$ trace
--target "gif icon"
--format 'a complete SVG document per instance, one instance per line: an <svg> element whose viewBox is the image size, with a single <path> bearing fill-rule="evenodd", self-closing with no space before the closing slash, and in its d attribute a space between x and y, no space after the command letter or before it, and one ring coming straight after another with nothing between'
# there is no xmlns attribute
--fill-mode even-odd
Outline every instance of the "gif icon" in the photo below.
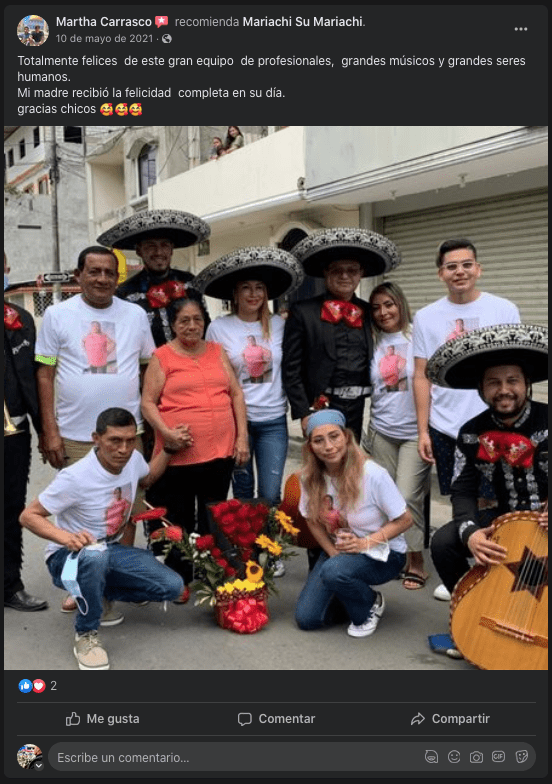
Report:
<svg viewBox="0 0 552 784"><path fill-rule="evenodd" d="M506 755L504 751L498 750L492 752L492 762L495 763L500 763L505 761Z"/></svg>

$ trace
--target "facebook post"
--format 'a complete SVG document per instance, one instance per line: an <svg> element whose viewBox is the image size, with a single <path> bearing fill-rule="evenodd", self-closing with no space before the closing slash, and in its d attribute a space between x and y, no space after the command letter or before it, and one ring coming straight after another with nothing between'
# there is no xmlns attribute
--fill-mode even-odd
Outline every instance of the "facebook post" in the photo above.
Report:
<svg viewBox="0 0 552 784"><path fill-rule="evenodd" d="M75 6L4 6L4 157L4 486L5 776L62 778L364 778L541 778L547 775L548 513L547 12L545 6L305 5Z"/></svg>

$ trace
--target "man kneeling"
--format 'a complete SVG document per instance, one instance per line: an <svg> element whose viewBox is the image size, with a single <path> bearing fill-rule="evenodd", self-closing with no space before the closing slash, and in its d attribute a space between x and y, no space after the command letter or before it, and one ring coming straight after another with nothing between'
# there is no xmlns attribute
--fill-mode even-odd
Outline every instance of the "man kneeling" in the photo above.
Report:
<svg viewBox="0 0 552 784"><path fill-rule="evenodd" d="M94 448L81 460L58 473L55 479L21 514L20 523L38 536L50 540L45 552L46 563L55 585L68 590L77 598L79 610L76 616L74 652L81 670L109 670L108 656L96 633L100 625L115 625L124 619L111 606L114 601L140 602L174 600L183 592L183 581L177 573L158 562L150 551L123 545L121 541L138 486L148 488L164 473L173 450L161 451L148 465L136 448L136 421L131 413L122 408L110 408L99 414L93 435ZM177 435L182 447L187 445L187 434L184 428ZM55 514L55 524L46 519Z"/></svg>

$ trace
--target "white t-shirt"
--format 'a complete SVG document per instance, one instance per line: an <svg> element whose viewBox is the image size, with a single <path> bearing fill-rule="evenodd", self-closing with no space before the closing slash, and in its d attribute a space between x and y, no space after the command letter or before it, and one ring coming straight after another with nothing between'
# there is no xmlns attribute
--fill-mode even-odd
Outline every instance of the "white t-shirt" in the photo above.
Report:
<svg viewBox="0 0 552 784"><path fill-rule="evenodd" d="M371 399L370 416L370 423L376 431L391 438L409 440L417 438L417 421L413 395L412 381L414 366L411 338L407 338L401 331L396 333L381 333L375 348L371 364L371 378L373 390Z"/></svg>
<svg viewBox="0 0 552 784"><path fill-rule="evenodd" d="M98 540L121 533L124 525L128 519L139 481L150 472L144 457L135 449L120 474L112 474L102 467L96 455L96 451L92 449L87 455L76 463L60 471L50 485L38 496L38 500L46 510L55 516L55 525L64 531L75 533L85 530ZM63 545L50 541L44 550L46 560Z"/></svg>
<svg viewBox="0 0 552 784"><path fill-rule="evenodd" d="M281 374L282 344L285 321L278 315L271 316L271 337L268 342L263 338L261 321L249 322L243 321L236 315L229 315L218 318L209 325L206 335L206 340L222 344L229 357L230 361L244 394L248 420L255 422L271 421L286 414L287 401L283 388Z"/></svg>
<svg viewBox="0 0 552 784"><path fill-rule="evenodd" d="M107 308L94 308L86 304L80 295L50 307L46 310L42 326L37 339L35 352L39 363L56 365L56 415L62 437L88 443L95 428L97 416L104 410L111 407L125 408L133 414L138 424L142 423L140 404L140 362L149 360L155 348L146 314L139 306L114 297L112 305Z"/></svg>
<svg viewBox="0 0 552 784"><path fill-rule="evenodd" d="M477 328L505 323L520 323L520 316L517 307L510 301L483 291L475 301L464 304L455 304L445 297L429 305L417 312L413 322L413 356L428 360L445 342ZM433 384L431 391L430 424L433 428L455 439L461 426L467 421L482 412L486 407L476 390L452 390Z"/></svg>
<svg viewBox="0 0 552 784"><path fill-rule="evenodd" d="M331 496L333 501L333 509L340 511L346 519L349 526L360 538L376 532L385 524L400 517L407 509L406 503L386 469L371 460L366 460L364 467L363 485L360 497L355 507L351 510L343 510L339 505L337 490L330 476L325 476L327 494ZM402 553L406 552L407 546L402 533L389 541L389 545L392 550ZM299 512L308 519L308 495L303 484L299 506Z"/></svg>

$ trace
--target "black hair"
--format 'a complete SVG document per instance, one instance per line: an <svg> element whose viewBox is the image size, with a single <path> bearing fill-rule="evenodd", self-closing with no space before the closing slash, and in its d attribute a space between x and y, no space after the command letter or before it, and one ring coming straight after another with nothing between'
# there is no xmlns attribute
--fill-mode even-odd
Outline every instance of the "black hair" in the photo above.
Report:
<svg viewBox="0 0 552 784"><path fill-rule="evenodd" d="M113 251L106 247L102 246L89 246L80 252L77 263L77 269L80 271L84 270L86 259L89 254L108 255L112 257L115 262L115 268L118 272L118 260Z"/></svg>
<svg viewBox="0 0 552 784"><path fill-rule="evenodd" d="M469 239L463 238L449 239L441 243L438 249L436 259L436 265L439 269L443 264L443 258L446 253L454 250L467 249L472 251L475 259L477 260L477 252L475 246Z"/></svg>
<svg viewBox="0 0 552 784"><path fill-rule="evenodd" d="M98 435L102 435L106 433L108 427L125 427L133 425L137 429L137 424L135 418L132 413L125 409L115 407L107 409L100 413L97 419L95 431Z"/></svg>
<svg viewBox="0 0 552 784"><path fill-rule="evenodd" d="M187 305L191 303L197 305L201 312L204 321L207 325L208 317L206 309L202 301L198 299L186 298L182 298L172 302L169 309L169 322L171 326L173 326L180 311Z"/></svg>

